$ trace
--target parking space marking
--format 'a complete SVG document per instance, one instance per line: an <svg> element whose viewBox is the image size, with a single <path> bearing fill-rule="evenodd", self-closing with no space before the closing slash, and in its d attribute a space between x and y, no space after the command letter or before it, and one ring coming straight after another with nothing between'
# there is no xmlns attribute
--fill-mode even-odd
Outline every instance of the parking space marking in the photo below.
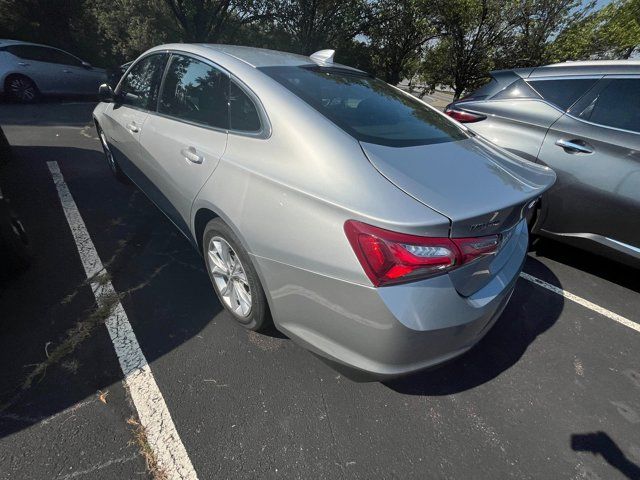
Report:
<svg viewBox="0 0 640 480"><path fill-rule="evenodd" d="M525 279L533 283L557 294L580 305L607 317L612 320L640 333L640 324L632 321L626 318L574 294L548 283L538 278L524 272L521 272L520 276Z"/></svg>
<svg viewBox="0 0 640 480"><path fill-rule="evenodd" d="M145 431L148 443L154 454L160 468L169 479L196 480L197 475L184 446L178 434L166 404L136 337L125 311L111 282L100 277L105 270L77 207L56 161L47 164L58 192L62 207L76 244L86 276L89 281L98 306L110 308L110 314L105 323L121 367L125 381Z"/></svg>

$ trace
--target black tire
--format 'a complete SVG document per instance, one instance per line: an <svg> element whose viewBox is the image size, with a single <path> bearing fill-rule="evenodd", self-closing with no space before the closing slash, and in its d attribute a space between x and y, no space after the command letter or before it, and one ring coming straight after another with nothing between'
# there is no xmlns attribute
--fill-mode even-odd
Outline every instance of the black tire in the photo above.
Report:
<svg viewBox="0 0 640 480"><path fill-rule="evenodd" d="M238 324L249 330L256 331L262 331L272 326L272 320L265 294L258 276L247 252L231 229L219 217L208 222L204 230L202 246L205 263L212 285L222 305ZM212 264L208 252L211 240L216 237L221 238L227 242L232 249L232 253L237 256L246 275L251 301L251 308L246 316L239 315L229 307L219 289L214 278Z"/></svg>
<svg viewBox="0 0 640 480"><path fill-rule="evenodd" d="M112 153L106 137L103 131L100 126L96 122L96 129L98 136L100 142L104 152L105 158L107 165L112 173L116 179L122 183L127 184L131 183L129 179L120 167Z"/></svg>
<svg viewBox="0 0 640 480"><path fill-rule="evenodd" d="M0 198L0 249L3 260L2 264L7 266L0 274L15 273L23 271L30 265L31 255L28 238L24 228L20 220L10 208L6 201Z"/></svg>
<svg viewBox="0 0 640 480"><path fill-rule="evenodd" d="M36 103L40 98L40 92L34 81L28 77L23 75L10 75L5 81L5 92L8 97L13 100L22 103Z"/></svg>

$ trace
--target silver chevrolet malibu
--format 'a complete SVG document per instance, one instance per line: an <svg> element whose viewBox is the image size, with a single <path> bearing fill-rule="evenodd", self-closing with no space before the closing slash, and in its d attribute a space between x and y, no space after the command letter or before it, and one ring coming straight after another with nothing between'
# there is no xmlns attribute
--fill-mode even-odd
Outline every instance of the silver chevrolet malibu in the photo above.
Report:
<svg viewBox="0 0 640 480"><path fill-rule="evenodd" d="M102 85L102 100L93 116L109 167L119 179L133 182L155 203L202 254L216 294L233 319L250 330L261 330L270 324L315 353L339 365L380 379L398 376L438 364L466 352L489 330L509 300L526 255L528 240L526 217L539 197L556 179L552 170L520 159L473 135L465 127L413 97L361 71L333 62L333 50L323 50L308 57L267 50L235 46L171 44L150 49L131 65L115 89Z"/></svg>

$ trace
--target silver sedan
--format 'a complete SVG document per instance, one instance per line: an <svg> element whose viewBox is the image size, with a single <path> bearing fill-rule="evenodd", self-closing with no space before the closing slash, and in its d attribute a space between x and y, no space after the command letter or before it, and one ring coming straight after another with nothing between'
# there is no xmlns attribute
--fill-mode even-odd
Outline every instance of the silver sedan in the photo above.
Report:
<svg viewBox="0 0 640 480"><path fill-rule="evenodd" d="M556 176L549 168L521 160L471 134L465 127L407 94L359 70L333 63L333 51L320 51L310 57L238 46L173 44L153 48L134 61L114 91L102 85L102 100L93 113L109 167L120 180L134 182L167 216L203 256L215 291L232 318L247 329L260 330L271 324L302 345L330 361L379 378L394 377L438 364L466 352L489 330L509 300L526 255L528 235L525 217L541 194L552 185Z"/></svg>
<svg viewBox="0 0 640 480"><path fill-rule="evenodd" d="M4 93L9 97L22 102L33 102L41 95L95 95L98 86L107 80L107 72L103 69L94 67L65 51L49 46L19 41L0 39L0 94Z"/></svg>

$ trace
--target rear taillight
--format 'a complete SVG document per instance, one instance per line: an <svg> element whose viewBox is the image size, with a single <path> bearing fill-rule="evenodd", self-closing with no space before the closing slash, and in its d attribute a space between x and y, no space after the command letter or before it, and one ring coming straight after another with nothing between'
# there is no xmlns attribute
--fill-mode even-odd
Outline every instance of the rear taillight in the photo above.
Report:
<svg viewBox="0 0 640 480"><path fill-rule="evenodd" d="M448 272L480 257L495 252L500 244L500 235L494 235L482 237L457 239L426 237L394 232L349 219L343 227L351 245L366 274L375 286L379 286L416 280Z"/></svg>
<svg viewBox="0 0 640 480"><path fill-rule="evenodd" d="M473 113L460 109L454 107L450 107L445 110L446 114L458 121L462 123L471 123L483 120L487 117L484 115Z"/></svg>

